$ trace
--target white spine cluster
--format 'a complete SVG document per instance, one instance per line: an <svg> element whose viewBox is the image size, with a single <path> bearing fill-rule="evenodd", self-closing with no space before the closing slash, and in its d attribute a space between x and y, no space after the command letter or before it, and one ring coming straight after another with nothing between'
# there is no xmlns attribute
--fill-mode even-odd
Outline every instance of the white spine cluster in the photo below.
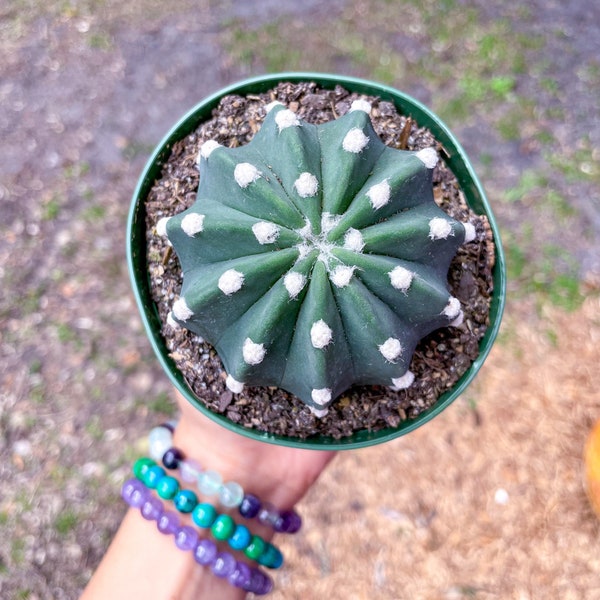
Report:
<svg viewBox="0 0 600 600"><path fill-rule="evenodd" d="M205 215L196 213L187 213L181 221L181 228L188 236L193 237L204 230L204 225Z"/></svg>
<svg viewBox="0 0 600 600"><path fill-rule="evenodd" d="M350 282L356 268L355 266L337 265L330 274L330 279L334 285L339 288L343 288L347 286Z"/></svg>
<svg viewBox="0 0 600 600"><path fill-rule="evenodd" d="M454 297L450 297L446 306L442 312L448 319L452 320L456 319L459 315L461 311L461 305L459 300Z"/></svg>
<svg viewBox="0 0 600 600"><path fill-rule="evenodd" d="M321 230L324 235L328 233L342 220L342 215L333 215L327 212L323 212L321 219Z"/></svg>
<svg viewBox="0 0 600 600"><path fill-rule="evenodd" d="M244 275L234 269L229 269L222 274L219 279L218 284L219 289L225 294L229 296L238 291L242 288L244 281Z"/></svg>
<svg viewBox="0 0 600 600"><path fill-rule="evenodd" d="M418 151L416 154L417 158L429 169L433 169L437 164L439 159L438 155L436 151L433 147L429 147Z"/></svg>
<svg viewBox="0 0 600 600"><path fill-rule="evenodd" d="M320 406L324 406L330 402L332 398L332 393L331 389L327 388L320 389L313 389L311 393L311 397L314 402Z"/></svg>
<svg viewBox="0 0 600 600"><path fill-rule="evenodd" d="M411 386L415 379L414 373L408 370L404 375L398 378L392 378L392 386L391 386L394 391L398 391L404 389L406 389Z"/></svg>
<svg viewBox="0 0 600 600"><path fill-rule="evenodd" d="M257 167L249 163L238 163L234 170L234 178L237 184L243 189L260 178L261 174Z"/></svg>
<svg viewBox="0 0 600 600"><path fill-rule="evenodd" d="M359 128L352 128L345 136L342 143L342 147L345 151L356 154L360 153L369 143L369 137Z"/></svg>
<svg viewBox="0 0 600 600"><path fill-rule="evenodd" d="M278 101L273 101L265 106L265 110L267 114L274 108L278 106L284 106L283 103L282 103Z"/></svg>
<svg viewBox="0 0 600 600"><path fill-rule="evenodd" d="M387 274L390 278L391 284L394 288L399 290L405 292L409 289L415 275L409 270L401 266L397 266L391 271Z"/></svg>
<svg viewBox="0 0 600 600"><path fill-rule="evenodd" d="M217 141L213 140L208 140L201 145L197 161L198 164L200 162L201 158L208 159L211 153L216 149L221 146Z"/></svg>
<svg viewBox="0 0 600 600"><path fill-rule="evenodd" d="M266 350L263 344L254 343L250 338L246 338L243 344L242 351L243 358L246 363L250 365L256 365L260 364L263 360L266 354Z"/></svg>
<svg viewBox="0 0 600 600"><path fill-rule="evenodd" d="M319 187L319 183L315 175L308 172L302 172L294 183L294 187L301 198L313 197L317 194Z"/></svg>
<svg viewBox="0 0 600 600"><path fill-rule="evenodd" d="M391 189L387 179L372 186L367 192L367 196L369 197L372 207L377 210L388 204L391 198Z"/></svg>
<svg viewBox="0 0 600 600"><path fill-rule="evenodd" d="M262 221L254 224L252 230L258 242L262 245L274 243L278 238L280 233L280 228L275 223Z"/></svg>
<svg viewBox="0 0 600 600"><path fill-rule="evenodd" d="M285 109L278 112L275 117L275 120L280 132L285 129L291 127L296 127L302 125L297 115L292 111L288 109Z"/></svg>
<svg viewBox="0 0 600 600"><path fill-rule="evenodd" d="M449 235L453 235L452 226L450 222L446 219L439 217L435 217L429 221L429 236L432 240L447 239Z"/></svg>
<svg viewBox="0 0 600 600"><path fill-rule="evenodd" d="M474 240L475 240L476 236L476 231L474 225L469 222L463 223L463 224L465 232L465 236L464 243L469 243Z"/></svg>
<svg viewBox="0 0 600 600"><path fill-rule="evenodd" d="M312 325L310 333L312 346L318 349L323 349L331 343L333 336L333 332L324 320L319 320Z"/></svg>
<svg viewBox="0 0 600 600"><path fill-rule="evenodd" d="M172 311L168 313L167 318L167 323L171 328L176 329L180 327L179 323L175 320L174 316Z"/></svg>
<svg viewBox="0 0 600 600"><path fill-rule="evenodd" d="M386 360L393 363L401 356L402 352L402 347L400 342L398 339L390 337L383 344L379 346L379 350Z"/></svg>
<svg viewBox="0 0 600 600"><path fill-rule="evenodd" d="M291 299L295 299L304 287L307 281L306 277L302 274L297 272L292 271L287 273L284 277L284 285Z"/></svg>
<svg viewBox="0 0 600 600"><path fill-rule="evenodd" d="M174 302L172 310L174 316L178 319L182 321L186 321L194 315L193 311L189 308L183 296Z"/></svg>
<svg viewBox="0 0 600 600"><path fill-rule="evenodd" d="M244 385L243 383L238 381L230 375L227 375L226 381L226 385L228 389L234 393L240 393L243 391Z"/></svg>
<svg viewBox="0 0 600 600"><path fill-rule="evenodd" d="M158 235L162 237L167 235L167 224L171 217L162 217L156 224L156 231Z"/></svg>
<svg viewBox="0 0 600 600"><path fill-rule="evenodd" d="M372 106L369 102L363 99L359 99L352 102L349 112L359 111L363 111L367 114L370 114Z"/></svg>
<svg viewBox="0 0 600 600"><path fill-rule="evenodd" d="M355 252L359 253L363 250L365 245L364 240L362 234L359 230L353 228L349 228L346 232L344 238L344 248Z"/></svg>
<svg viewBox="0 0 600 600"><path fill-rule="evenodd" d="M322 418L326 416L329 412L329 410L325 408L326 409L318 409L312 406L309 406L309 409L314 416L318 418Z"/></svg>

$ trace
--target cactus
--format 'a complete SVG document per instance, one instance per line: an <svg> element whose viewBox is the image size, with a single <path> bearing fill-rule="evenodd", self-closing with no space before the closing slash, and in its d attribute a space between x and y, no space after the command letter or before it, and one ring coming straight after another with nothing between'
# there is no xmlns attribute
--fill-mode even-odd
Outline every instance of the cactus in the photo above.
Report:
<svg viewBox="0 0 600 600"><path fill-rule="evenodd" d="M247 145L228 149L211 140L202 144L198 157L200 181L196 202L187 210L163 221L157 229L166 234L179 259L184 276L180 297L174 302L169 321L186 327L214 345L227 371L227 387L238 394L245 385L278 386L298 396L318 416L323 416L332 402L352 384L387 385L397 390L408 387L414 378L408 367L417 342L436 328L459 323L463 314L458 300L450 296L446 285L449 265L459 245L475 238L474 226L453 220L433 202L432 173L438 158L434 147L414 152L390 149L377 137L369 117L371 106L359 99L345 116L321 125L308 124L280 103L273 103L259 132Z"/></svg>

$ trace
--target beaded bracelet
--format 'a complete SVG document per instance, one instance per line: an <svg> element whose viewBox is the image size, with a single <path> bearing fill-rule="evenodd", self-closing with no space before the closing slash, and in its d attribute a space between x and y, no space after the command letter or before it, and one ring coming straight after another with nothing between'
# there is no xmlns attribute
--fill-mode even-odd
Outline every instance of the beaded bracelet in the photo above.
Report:
<svg viewBox="0 0 600 600"><path fill-rule="evenodd" d="M182 525L177 514L164 510L164 504L150 492L150 491L140 480L131 478L122 485L121 496L131 507L138 508L145 519L155 521L158 529L161 533L174 536L176 546L180 549L186 551L192 551L195 561L201 565L208 566L215 575L226 580L233 586L258 595L265 595L273 589L273 581L269 576L258 568L251 567L243 562L237 561L233 555L227 552L219 552L215 543L206 539L200 539L197 532L193 527Z"/></svg>
<svg viewBox="0 0 600 600"><path fill-rule="evenodd" d="M157 462L161 461L166 469L173 470L179 468L183 480L187 482L195 482L201 493L208 496L217 495L222 505L229 508L237 507L239 512L244 518L251 519L256 517L261 524L269 526L279 533L296 533L301 528L302 518L293 510L286 510L280 511L270 503L262 503L257 496L244 492L243 488L236 482L229 482L223 483L221 475L217 472L212 470L203 471L200 465L195 461L185 458L183 452L173 446L174 423L168 422L152 429L149 436L150 456Z"/></svg>
<svg viewBox="0 0 600 600"><path fill-rule="evenodd" d="M133 471L136 478L149 489L154 489L163 500L171 500L178 511L185 514L191 513L192 520L200 528L209 529L212 536L219 541L227 541L232 549L242 551L249 558L268 568L277 569L283 564L283 555L279 549L259 536L251 534L250 530L243 524L237 524L230 515L218 513L213 505L206 503L199 503L197 495L192 490L182 489L176 479L166 474L165 470L152 459L147 457L139 458L134 464Z"/></svg>

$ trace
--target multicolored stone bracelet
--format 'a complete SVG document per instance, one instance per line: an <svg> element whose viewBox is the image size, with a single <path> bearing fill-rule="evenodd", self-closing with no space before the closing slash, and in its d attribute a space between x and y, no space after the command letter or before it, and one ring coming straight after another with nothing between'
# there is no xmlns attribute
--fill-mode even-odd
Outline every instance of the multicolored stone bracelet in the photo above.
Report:
<svg viewBox="0 0 600 600"><path fill-rule="evenodd" d="M256 518L261 524L269 526L279 533L296 533L301 528L302 519L294 510L286 510L280 511L269 503L262 503L257 496L244 492L243 488L236 482L223 482L221 475L213 470L203 470L197 462L186 458L181 450L173 447L173 436L175 423L169 422L152 429L149 435L149 454L155 461L160 462L168 469L179 469L182 479L187 482L195 483L202 494L209 496L217 495L221 504L228 508L238 508L239 513L245 518L249 519Z"/></svg>
<svg viewBox="0 0 600 600"><path fill-rule="evenodd" d="M208 503L200 503L194 491L181 488L177 479L166 474L166 471L151 458L144 457L139 459L134 463L133 472L137 480L149 489L155 490L160 498L172 501L176 509L181 513L187 514L191 513L192 520L198 527L209 530L212 536L219 541L226 541L232 549L242 551L249 558L268 568L277 569L283 564L283 555L279 549L259 536L253 535L245 525L236 523L229 514L219 514L213 505Z"/></svg>
<svg viewBox="0 0 600 600"><path fill-rule="evenodd" d="M163 502L154 496L150 490L140 480L133 478L126 481L122 486L121 495L130 507L138 508L145 519L156 522L158 530L164 534L174 536L175 544L179 549L192 552L196 562L204 566L208 566L215 575L226 580L233 586L258 595L265 595L273 589L273 581L268 575L258 568L252 567L241 561L237 561L233 555L227 552L219 552L216 544L210 540L200 538L196 529L190 526L182 525L177 513L165 510Z"/></svg>

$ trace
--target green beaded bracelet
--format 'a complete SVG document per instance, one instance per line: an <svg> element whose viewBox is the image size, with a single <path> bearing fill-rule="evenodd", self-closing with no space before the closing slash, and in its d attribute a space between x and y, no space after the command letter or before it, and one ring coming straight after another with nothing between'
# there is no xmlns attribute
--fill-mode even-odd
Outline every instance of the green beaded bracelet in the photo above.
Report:
<svg viewBox="0 0 600 600"><path fill-rule="evenodd" d="M199 503L192 512L192 519L197 526L201 528L210 528L214 522L218 514L217 510L212 504L206 503Z"/></svg>
<svg viewBox="0 0 600 600"><path fill-rule="evenodd" d="M133 469L134 476L150 489L154 489L162 499L172 501L178 511L185 514L191 513L192 521L200 528L210 530L212 536L219 541L228 541L234 549L242 551L249 558L268 568L277 569L283 564L283 555L277 547L256 535L234 536L235 532L239 529L248 529L243 526L238 525L230 515L218 513L216 509L212 504L198 501L197 495L191 490L181 488L178 481L173 477L169 475L151 458L143 457L134 462Z"/></svg>
<svg viewBox="0 0 600 600"><path fill-rule="evenodd" d="M173 477L166 475L157 483L156 490L157 494L163 499L168 500L172 500L180 490L179 482Z"/></svg>
<svg viewBox="0 0 600 600"><path fill-rule="evenodd" d="M174 504L176 509L180 512L185 513L191 513L194 509L198 503L198 497L193 491L184 489L180 489L175 495L173 499Z"/></svg>
<svg viewBox="0 0 600 600"><path fill-rule="evenodd" d="M236 524L232 517L226 514L219 514L210 529L213 537L220 541L226 541L231 537L235 530Z"/></svg>
<svg viewBox="0 0 600 600"><path fill-rule="evenodd" d="M251 559L257 561L264 551L265 551L266 543L260 536L253 535L250 543L243 551L246 556Z"/></svg>

